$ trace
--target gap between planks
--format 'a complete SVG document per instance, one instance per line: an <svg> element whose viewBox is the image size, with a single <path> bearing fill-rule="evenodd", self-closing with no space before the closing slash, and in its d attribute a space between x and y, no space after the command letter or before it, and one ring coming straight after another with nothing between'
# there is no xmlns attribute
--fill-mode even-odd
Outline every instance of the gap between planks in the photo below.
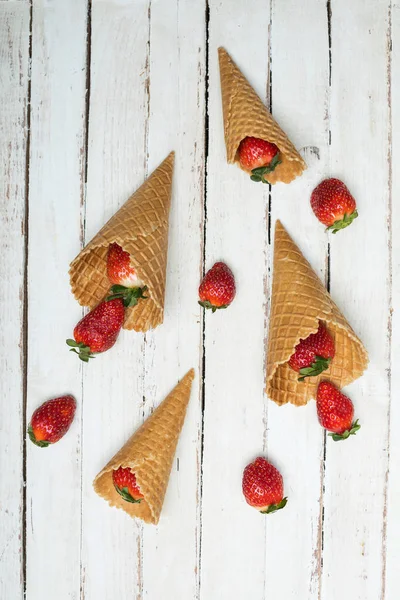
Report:
<svg viewBox="0 0 400 600"><path fill-rule="evenodd" d="M197 599L200 600L201 594L202 554L203 526L202 510L203 502L203 478L204 456L205 430L205 417L206 395L205 388L206 366L206 339L205 312L204 308L201 313L201 364L200 383L201 416L200 429L200 458L198 468L198 526L199 530L198 539L197 570ZM203 186L202 221L201 225L202 237L202 263L200 267L200 279L204 276L206 269L207 229L207 197L209 142L209 67L210 23L210 10L209 1L205 0L205 68L204 91L204 149Z"/></svg>
<svg viewBox="0 0 400 600"><path fill-rule="evenodd" d="M22 589L24 597L26 596L27 572L27 491L26 487L27 483L27 440L26 436L27 428L27 398L28 376L28 280L29 254L29 195L30 173L31 125L31 80L32 48L33 2L30 0L29 5L29 30L28 53L28 77L26 107L26 145L25 168L25 199L24 230L24 262L23 285L23 316L22 323L23 329L21 333L22 353L23 387L22 391L23 395L22 408L22 463L23 467L22 476L23 480L22 495L22 521L21 544Z"/></svg>

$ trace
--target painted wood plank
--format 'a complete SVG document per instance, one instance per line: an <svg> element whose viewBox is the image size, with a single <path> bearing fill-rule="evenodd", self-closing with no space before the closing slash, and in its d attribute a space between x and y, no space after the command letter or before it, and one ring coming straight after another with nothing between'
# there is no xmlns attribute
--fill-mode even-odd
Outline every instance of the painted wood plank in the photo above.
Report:
<svg viewBox="0 0 400 600"><path fill-rule="evenodd" d="M391 291L391 301L392 319L388 323L388 327L392 326L389 340L391 344L390 379L389 436L387 448L388 458L386 477L386 495L384 509L384 522L382 550L383 554L382 577L382 596L388 600L393 600L397 599L400 582L400 576L398 566L398 558L400 554L400 508L398 500L400 496L400 472L399 468L400 454L400 442L396 433L400 425L400 415L397 395L400 388L400 377L397 367L400 357L400 323L398 314L400 303L400 241L397 232L399 230L400 218L399 208L397 200L400 190L400 179L396 167L400 150L400 113L399 109L400 93L400 80L399 76L400 58L399 44L400 38L400 5L397 1L393 6L389 16L387 42L388 58L392 60L388 70L388 101L390 109L391 127L390 136L388 140L393 145L388 147L387 158L390 162L389 181L389 214L392 218L389 240L392 250L391 262L389 266L392 286Z"/></svg>
<svg viewBox="0 0 400 600"><path fill-rule="evenodd" d="M0 573L0 598L22 598L24 582L24 554L22 550L24 509L23 478L23 442L25 434L23 430L24 346L24 288L25 242L26 158L28 102L29 54L29 2L7 2L0 6L0 211L2 216L0 242L0 315L1 327L0 364L1 374L0 433L0 470L1 474L0 497Z"/></svg>
<svg viewBox="0 0 400 600"><path fill-rule="evenodd" d="M43 450L27 441L27 598L35 599L43 596L44 584L49 597L78 598L80 586L81 473L81 367L68 352L65 339L70 336L75 314L80 314L69 288L68 265L80 243L80 220L83 195L85 125L86 3L78 1L49 3L36 0L33 7L30 184L29 190L28 341L27 419L29 420L34 409L47 399L70 393L75 396L78 404L77 415L68 435L55 446Z"/></svg>
<svg viewBox="0 0 400 600"><path fill-rule="evenodd" d="M389 133L387 36L389 2L355 1L351 5L341 0L335 0L332 4L332 41L331 164L332 174L344 180L358 201L360 217L352 226L331 239L331 294L368 348L371 362L367 374L345 390L353 400L362 427L357 437L340 445L327 441L327 450L322 597L327 600L336 599L344 588L349 598L370 600L382 597L382 570L383 564L382 541L384 514L384 492L387 464L390 355L388 330L390 293L389 286L389 196L390 192L388 154L390 147ZM343 34L352 30L352 36Z"/></svg>
<svg viewBox="0 0 400 600"><path fill-rule="evenodd" d="M148 84L149 2L104 2L95 0L92 5L91 51L88 171L86 217L86 243L143 182L147 171ZM133 331L123 331L115 347L86 366L84 372L83 489L82 562L82 595L88 598L142 598L142 525L121 511L110 509L106 502L95 494L92 487L93 478L142 421L144 388L144 336Z"/></svg>
<svg viewBox="0 0 400 600"><path fill-rule="evenodd" d="M266 273L268 187L257 186L235 166L226 164L217 48L223 45L248 75L257 92L264 98L267 90L269 63L268 57L270 16L268 2L253 2L251 11L244 10L242 2L214 2L210 3L209 42L209 140L207 174L205 268L209 269L217 260L225 260L235 273L238 295L228 310L205 314L205 394L201 569L201 598L263 598L265 585L265 519L246 505L241 489L242 472L247 463L263 452L265 427L264 374L265 277Z"/></svg>
<svg viewBox="0 0 400 600"><path fill-rule="evenodd" d="M305 4L290 0L274 3L271 17L272 113L304 157L308 167L302 176L289 185L277 184L271 188L271 237L273 238L276 219L280 219L322 280L326 279L327 237L312 212L309 200L311 191L327 173L329 161L329 43L326 3L319 0L312 0ZM286 406L280 407L268 400L267 432L267 448L270 459L280 467L285 481L288 505L279 515L267 517L265 597L317 599L319 595L322 552L322 528L324 457L324 435L316 417L315 403L312 399L305 407ZM270 249L270 268L273 263L273 239ZM290 564L290 576L281 576Z"/></svg>
<svg viewBox="0 0 400 600"><path fill-rule="evenodd" d="M150 598L163 598L166 593L172 598L194 598L198 596L199 580L199 506L201 463L201 379L200 368L202 348L200 310L197 300L197 290L202 269L202 223L204 168L205 13L203 2L194 3L189 0L172 0L167 3L159 0L151 2L150 47L150 110L148 144L149 164L150 172L171 149L176 150L173 194L170 217L169 246L164 324L146 335L145 414L157 405L182 376L192 367L197 371L187 416L178 447L162 514L158 527L145 526L143 533L143 596Z"/></svg>

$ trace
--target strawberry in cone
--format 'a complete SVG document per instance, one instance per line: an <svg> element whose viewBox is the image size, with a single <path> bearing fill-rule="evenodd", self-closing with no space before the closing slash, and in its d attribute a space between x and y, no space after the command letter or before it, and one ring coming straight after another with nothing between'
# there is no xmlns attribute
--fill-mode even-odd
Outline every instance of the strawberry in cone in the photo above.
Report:
<svg viewBox="0 0 400 600"><path fill-rule="evenodd" d="M287 363L293 370L298 372L300 376L297 380L303 381L308 377L318 376L329 367L329 365L335 354L335 349L334 340L327 330L324 324L320 322L317 332L309 335L307 338L300 340L299 344L296 346L295 351Z"/></svg>
<svg viewBox="0 0 400 600"><path fill-rule="evenodd" d="M148 523L158 524L180 433L184 422L194 374L193 368L183 378L165 399L122 447L96 477L93 484L96 492L112 506L122 509L132 517L137 517Z"/></svg>
<svg viewBox="0 0 400 600"><path fill-rule="evenodd" d="M131 263L131 258L128 252L126 252L116 243L109 245L107 260L107 275L109 280L112 285L110 294L108 300L119 298L123 300L125 307L136 306L140 298L147 299L144 293L147 289L143 282L139 279L137 272Z"/></svg>
<svg viewBox="0 0 400 600"><path fill-rule="evenodd" d="M161 324L163 320L168 242L169 215L171 196L174 156L172 152L77 256L70 266L70 281L73 294L79 303L92 309L105 299L110 297L123 300L126 308L123 326L126 329L144 332ZM115 287L110 291L110 284Z"/></svg>
<svg viewBox="0 0 400 600"><path fill-rule="evenodd" d="M289 183L304 171L306 164L291 142L227 52L223 48L219 48L219 57L225 140L228 163L236 163L250 175L253 181L273 184L277 182Z"/></svg>

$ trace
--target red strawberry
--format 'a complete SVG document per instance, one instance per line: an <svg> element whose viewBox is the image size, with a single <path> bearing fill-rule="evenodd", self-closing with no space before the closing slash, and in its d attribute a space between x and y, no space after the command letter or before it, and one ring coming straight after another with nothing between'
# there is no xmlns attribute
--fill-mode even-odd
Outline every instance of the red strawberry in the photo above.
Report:
<svg viewBox="0 0 400 600"><path fill-rule="evenodd" d="M256 508L262 513L269 514L285 507L288 499L283 497L283 479L278 470L263 457L258 457L246 467L243 474L242 489L247 503L251 506Z"/></svg>
<svg viewBox="0 0 400 600"><path fill-rule="evenodd" d="M316 402L318 418L322 427L332 432L331 435L334 441L339 441L347 438L351 435L355 435L360 428L357 420L353 423L354 412L354 408L350 399L339 391L334 385L329 382L321 382L318 388Z"/></svg>
<svg viewBox="0 0 400 600"><path fill-rule="evenodd" d="M318 220L334 233L350 225L358 215L355 200L343 182L334 178L323 180L314 190L311 196L311 207Z"/></svg>
<svg viewBox="0 0 400 600"><path fill-rule="evenodd" d="M68 430L74 418L76 407L76 401L72 396L68 395L47 401L34 411L28 429L28 434L32 442L39 447L46 447L50 444L54 444L62 438Z"/></svg>
<svg viewBox="0 0 400 600"><path fill-rule="evenodd" d="M329 367L329 364L335 355L335 348L333 339L321 321L317 332L309 335L306 339L302 339L296 347L294 353L288 361L289 366L300 374L299 381L303 381L307 377L317 376Z"/></svg>
<svg viewBox="0 0 400 600"><path fill-rule="evenodd" d="M104 352L112 347L116 341L124 321L125 310L123 300L121 299L114 299L101 302L97 307L80 320L74 329L74 339L68 339L67 344L72 347L71 351L77 353L82 361L87 362L96 353Z"/></svg>
<svg viewBox="0 0 400 600"><path fill-rule="evenodd" d="M125 501L133 503L140 503L143 496L137 483L135 474L128 468L119 467L117 470L113 470L113 482L116 490Z"/></svg>
<svg viewBox="0 0 400 600"><path fill-rule="evenodd" d="M139 298L147 298L142 294L148 289L139 278L135 270L131 265L131 261L130 254L122 249L116 242L109 245L107 260L107 274L111 284L113 284L111 290L111 294L107 299L112 299L119 298L123 299L125 307L136 305Z"/></svg>
<svg viewBox="0 0 400 600"><path fill-rule="evenodd" d="M251 171L251 180L258 182L268 183L266 176L273 171L281 163L279 149L276 145L265 140L253 137L245 137L240 143L238 150L239 161L241 166L244 170Z"/></svg>
<svg viewBox="0 0 400 600"><path fill-rule="evenodd" d="M205 275L199 287L199 304L205 308L210 309L214 312L218 309L223 309L228 307L234 299L236 293L235 280L232 272L226 264L218 261Z"/></svg>

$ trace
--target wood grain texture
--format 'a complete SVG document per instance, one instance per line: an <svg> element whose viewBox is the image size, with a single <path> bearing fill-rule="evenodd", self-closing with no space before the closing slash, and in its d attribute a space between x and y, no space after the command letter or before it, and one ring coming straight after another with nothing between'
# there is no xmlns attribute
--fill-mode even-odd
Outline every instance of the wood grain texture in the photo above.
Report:
<svg viewBox="0 0 400 600"><path fill-rule="evenodd" d="M189 0L178 0L167 3L160 0L151 2L149 79L150 83L150 97L147 147L150 171L155 167L159 159L171 150L176 152L170 220L167 279L164 324L146 335L145 358L145 401L144 410L146 415L157 405L181 377L193 366L196 372L186 418L177 450L160 522L157 528L146 527L143 532L143 587L145 598L162 598L166 592L173 598L196 598L199 588L200 496L202 416L201 411L201 311L197 301L197 290L202 267L202 226L204 171L205 22L204 6L202 2L194 3Z"/></svg>
<svg viewBox="0 0 400 600"><path fill-rule="evenodd" d="M322 226L316 220L309 203L311 191L327 173L329 166L329 72L328 22L325 2L313 0L304 4L289 0L274 3L271 17L272 111L274 116L286 132L309 166L301 177L288 186L281 184L273 186L271 192L271 228L270 267L273 260L273 238L276 219L280 219L322 281L326 281L327 269L327 237ZM315 401L311 401L304 407L280 406L268 401L267 448L270 459L277 462L285 479L288 504L278 519L267 519L265 597L302 598L319 599L322 556L323 519L324 436L316 417ZM288 564L292 565L290 577L281 577ZM282 52L281 48L290 48L290 52Z"/></svg>
<svg viewBox="0 0 400 600"><path fill-rule="evenodd" d="M209 139L207 173L205 269L209 269L218 260L226 261L236 276L237 296L228 310L205 314L205 369L204 470L201 561L201 598L245 598L251 589L252 598L264 598L264 551L265 521L258 513L247 506L241 492L241 480L244 466L263 451L264 429L264 312L265 294L264 281L266 270L268 188L256 185L237 167L226 163L217 48L222 45L249 77L261 97L265 97L269 73L268 46L270 17L267 2L254 2L251 11L244 11L240 2L211 2L209 30Z"/></svg>
<svg viewBox="0 0 400 600"><path fill-rule="evenodd" d="M390 245L389 180L390 124L388 102L388 66L387 43L389 6L387 2L353 2L351 6L341 0L332 3L331 174L343 179L358 201L360 217L354 225L331 239L331 293L338 305L345 308L347 318L368 349L370 357L369 369L364 376L346 389L352 399L362 427L357 437L345 444L327 443L324 551L322 595L327 600L335 600L344 588L350 597L370 600L382 597L384 494L387 463L390 356L388 327L390 314ZM343 30L354 31L353 36L343 36ZM368 64L368 70L360 69L360 64Z"/></svg>
<svg viewBox="0 0 400 600"><path fill-rule="evenodd" d="M88 165L85 241L89 241L101 227L142 183L147 173L148 81L149 7L148 2L104 2L95 0L92 4ZM144 376L144 335L130 331L123 331L113 349L84 366L83 411L83 462L82 583L82 597L87 598L143 598L142 565L142 525L121 511L111 510L105 501L95 494L92 485L95 476L139 425L143 418ZM155 166L166 156L166 152L155 157ZM76 304L75 316L80 314Z"/></svg>
<svg viewBox="0 0 400 600"><path fill-rule="evenodd" d="M213 599L398 600L400 459L398 393L400 261L397 163L400 131L400 5L398 0L363 0L255 1L248 7L240 0L70 0L33 0L30 89L30 8L28 0L0 0L0 317L1 321L0 476L0 598L38 600L44 596L62 599ZM301 248L370 352L371 364L365 376L345 390L354 401L362 426L356 437L337 445L318 427L314 401L303 408L276 406L265 397L265 356L272 275L274 225L278 217ZM123 331L114 349L83 366L63 343L83 313L69 292L68 263L172 149L176 154L171 213L164 325L145 335ZM159 526L146 526L111 508L92 491L93 477L190 367L196 367L196 377ZM241 170L226 163L217 51L221 44L230 53L307 162L308 170L292 184L270 187L252 183ZM61 393L74 393L78 402L77 417L67 437L45 451L28 443L24 463L24 422L41 401ZM284 511L265 518L247 506L240 491L243 467L261 453L281 468L289 501ZM329 237L310 211L309 196L316 184L326 176L342 177L357 199L360 216L349 229ZM203 271L222 258L233 268L237 282L237 297L229 310L204 314L197 304L197 288ZM29 182L29 223L25 210Z"/></svg>
<svg viewBox="0 0 400 600"><path fill-rule="evenodd" d="M79 1L49 3L38 0L33 5L32 25L33 29L30 176L29 196L28 335L27 422L35 408L47 399L71 393L78 402L77 416L67 436L55 446L43 449L27 443L27 598L37 598L43 595L44 580L49 597L78 598L80 586L81 471L81 452L80 415L82 403L81 384L81 368L76 356L70 355L64 339L70 337L75 315L80 315L70 291L67 273L69 263L80 243L80 218L83 189L84 163L86 32L86 4Z"/></svg>
<svg viewBox="0 0 400 600"><path fill-rule="evenodd" d="M0 598L23 598L24 554L22 545L24 537L23 442L25 434L23 430L24 389L24 301L25 241L26 159L28 132L27 121L28 115L29 38L30 14L28 2L10 2L0 7L0 201L1 223L0 248L0 359L1 381L0 422L0 574Z"/></svg>
<svg viewBox="0 0 400 600"><path fill-rule="evenodd" d="M390 110L389 114L391 121L390 141L392 145L391 151L387 153L391 168L389 172L389 182L391 186L389 197L389 210L391 214L391 235L388 239L392 249L392 258L390 263L391 287L391 330L390 397L390 411L388 415L389 430L386 481L386 501L384 509L384 524L382 588L382 598L389 600L395 600L398 594L399 584L398 558L400 554L400 521L399 512L400 482L400 441L396 433L400 425L399 403L397 397L400 384L400 375L397 365L400 359L400 322L399 317L400 295L400 239L396 233L399 229L400 221L399 206L397 200L400 190L400 180L398 171L395 167L400 155L400 81L397 75L400 67L400 53L399 49L400 33L400 4L396 2L392 6L389 14L387 48L389 62L388 67L388 99Z"/></svg>

